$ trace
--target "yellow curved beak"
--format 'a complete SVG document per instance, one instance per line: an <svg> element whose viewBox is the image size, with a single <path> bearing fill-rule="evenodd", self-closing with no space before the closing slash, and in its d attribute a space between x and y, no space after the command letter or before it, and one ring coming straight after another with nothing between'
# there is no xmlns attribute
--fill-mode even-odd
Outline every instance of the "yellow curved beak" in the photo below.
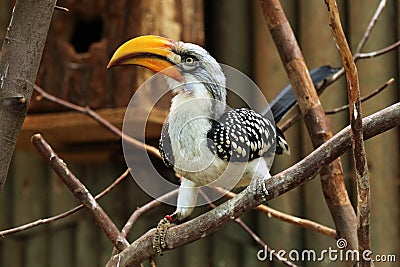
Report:
<svg viewBox="0 0 400 267"><path fill-rule="evenodd" d="M129 64L142 66L156 72L160 72L180 82L183 82L183 77L176 65L167 58L172 58L176 56L173 50L174 42L168 38L152 35L148 35L135 38L128 41L123 44L116 50L107 67L108 68L120 65L129 65Z"/></svg>

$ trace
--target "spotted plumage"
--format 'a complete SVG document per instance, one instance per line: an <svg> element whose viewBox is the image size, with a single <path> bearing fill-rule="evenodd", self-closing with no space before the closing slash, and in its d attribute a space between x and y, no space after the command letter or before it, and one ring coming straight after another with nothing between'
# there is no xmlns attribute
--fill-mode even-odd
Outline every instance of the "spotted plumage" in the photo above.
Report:
<svg viewBox="0 0 400 267"><path fill-rule="evenodd" d="M221 159L232 162L247 162L260 157L267 157L271 156L273 152L280 154L289 152L289 147L285 140L281 131L274 126L272 122L254 111L245 108L232 110L226 112L217 120L210 120L211 126L207 134L207 143L208 147L212 153L217 155ZM174 159L169 132L169 123L166 121L162 129L159 145L161 155L164 163L169 167L174 167Z"/></svg>
<svg viewBox="0 0 400 267"><path fill-rule="evenodd" d="M275 149L275 126L270 121L251 110L243 108L244 109L237 109L226 112L217 120L211 120L211 127L207 134L209 149L220 158L232 162L246 162L262 156L268 156L265 154L271 154Z"/></svg>

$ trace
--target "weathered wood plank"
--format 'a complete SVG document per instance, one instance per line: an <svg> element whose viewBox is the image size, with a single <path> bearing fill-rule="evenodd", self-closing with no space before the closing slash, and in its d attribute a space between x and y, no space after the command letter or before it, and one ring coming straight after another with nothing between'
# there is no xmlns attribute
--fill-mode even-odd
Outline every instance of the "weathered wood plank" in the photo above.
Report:
<svg viewBox="0 0 400 267"><path fill-rule="evenodd" d="M71 111L65 112L35 114L31 114L27 116L17 143L17 149L21 149L33 152L34 148L30 142L30 138L36 133L40 132L59 154L66 160L93 161L107 161L116 153L120 152L120 138L108 130L86 115ZM147 121L146 134L146 138L158 138L160 134L162 125L167 114L167 111L156 108L151 111ZM97 110L98 114L118 128L122 129L126 108L117 108L115 109L105 109ZM132 130L134 137L141 136L143 130L138 127ZM109 145L109 149L103 149L96 151L96 144L98 144ZM137 112L138 123L148 114ZM118 143L118 146L111 146Z"/></svg>

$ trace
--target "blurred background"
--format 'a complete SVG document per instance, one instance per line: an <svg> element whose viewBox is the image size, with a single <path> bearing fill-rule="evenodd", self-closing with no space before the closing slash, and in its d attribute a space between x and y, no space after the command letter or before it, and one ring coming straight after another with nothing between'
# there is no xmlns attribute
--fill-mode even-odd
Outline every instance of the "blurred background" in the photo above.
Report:
<svg viewBox="0 0 400 267"><path fill-rule="evenodd" d="M234 0L155 0L151 1L59 0L56 5L68 8L69 12L55 10L36 83L50 93L76 104L93 108L113 124L121 128L126 106L134 92L152 73L136 67L107 70L106 65L113 52L122 42L139 35L154 34L202 45L220 62L241 70L255 81L269 101L289 82L265 23L258 1ZM78 204L56 175L49 168L30 143L30 136L40 131L92 193L100 192L126 169L120 139L87 117L40 98L35 93L20 136L5 189L0 195L0 231L63 212ZM0 266L104 266L110 257L112 246L84 210L56 222L0 238ZM400 221L399 202L400 190L399 127L365 142L370 173L372 206L371 225L372 251L376 254L395 254L400 262ZM283 266L278 262L260 262L257 258L257 251L262 248L238 225L232 222L217 233L191 244L156 257L157 266ZM321 0L281 0L282 5L299 42L309 69L324 65L340 67L340 59L329 27L325 3ZM320 234L283 222L252 210L242 218L273 250L314 249L319 252L330 247L336 250L336 241ZM392 77L396 81L383 92L363 104L363 115L366 116L399 101L399 50L375 58L358 60L361 95L367 95ZM269 202L270 206L284 212L334 227L322 193L319 177ZM127 178L99 202L120 229L133 211L151 200L136 184L133 179ZM343 25L351 47L354 51L380 1L338 1ZM386 47L400 39L400 0L389 0L363 51L369 52ZM291 147L291 155L276 158L273 173L278 173L313 151L304 123L300 121L284 133ZM164 215L173 211L174 207L162 205L141 216L130 233L129 242L134 240L156 225ZM326 111L348 103L344 78L323 92L321 102ZM158 105L147 126L146 139L150 144L157 145L161 126L169 108L167 98ZM348 152L342 159L347 188L354 205L356 193L352 155ZM4 39L14 1L0 0L0 40ZM334 133L348 125L347 111L328 116ZM295 262L302 266L346 266L346 263L320 262ZM228 102L233 106L242 106L240 100L231 95ZM168 171L159 160L154 160L156 166L168 176ZM209 207L199 207L192 217L207 211ZM394 262L383 266L396 266Z"/></svg>

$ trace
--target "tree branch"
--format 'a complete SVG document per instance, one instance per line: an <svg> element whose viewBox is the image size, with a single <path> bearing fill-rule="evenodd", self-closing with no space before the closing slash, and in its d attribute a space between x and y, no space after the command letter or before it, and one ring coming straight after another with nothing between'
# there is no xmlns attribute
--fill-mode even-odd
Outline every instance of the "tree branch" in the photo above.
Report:
<svg viewBox="0 0 400 267"><path fill-rule="evenodd" d="M331 138L333 134L310 76L303 56L294 34L285 15L279 0L259 0L262 9L266 20L267 25L273 39L291 83L302 115L313 145L315 149ZM320 170L321 184L323 193L330 212L336 227L338 237L345 238L348 243L348 249L357 249L356 224L356 216L346 190L341 162L338 157L331 163Z"/></svg>
<svg viewBox="0 0 400 267"><path fill-rule="evenodd" d="M0 192L3 190L12 156L15 148L16 141L25 118L32 93L32 85L36 78L49 27L54 9L56 0L17 0L13 10L12 16L6 34L3 44L0 62L0 167Z"/></svg>
<svg viewBox="0 0 400 267"><path fill-rule="evenodd" d="M246 188L234 198L227 201L216 208L185 223L173 227L168 230L166 238L168 249L172 249L189 243L204 237L216 231L227 223L259 205L264 201L262 196L258 194L254 196L254 190L251 188ZM351 128L347 127L341 131L302 160L296 164L280 173L265 181L265 185L269 193L266 200L270 200L310 180L324 167L346 151L351 148L350 129ZM123 251L110 259L106 266L108 267L115 266L123 267L128 266L137 266L142 262L155 254L152 245L155 229L152 229L139 238ZM398 103L363 119L364 134L364 138L367 139L384 132L396 126L400 125L400 104Z"/></svg>
<svg viewBox="0 0 400 267"><path fill-rule="evenodd" d="M385 0L381 0L375 12L370 21L364 34L357 47L356 51L355 55L356 54L360 53L365 44L369 37L385 6L387 1Z"/></svg>
<svg viewBox="0 0 400 267"><path fill-rule="evenodd" d="M32 143L42 156L49 164L50 166L57 174L72 193L88 210L98 226L112 242L116 248L120 251L128 247L129 244L126 239L122 237L118 229L86 188L72 172L68 168L61 158L60 159L50 146L43 138L40 134L37 134L32 137Z"/></svg>
<svg viewBox="0 0 400 267"><path fill-rule="evenodd" d="M357 230L359 254L362 256L365 250L370 250L370 234L369 230L370 220L370 186L369 175L363 137L362 117L362 113L359 84L357 69L341 25L339 11L337 5L336 0L326 0L329 16L330 26L335 40L338 46L339 53L345 70L349 103L349 107L351 131L351 136L354 160L356 168L357 192ZM367 261L362 257L360 260L360 266L371 266L371 261Z"/></svg>

